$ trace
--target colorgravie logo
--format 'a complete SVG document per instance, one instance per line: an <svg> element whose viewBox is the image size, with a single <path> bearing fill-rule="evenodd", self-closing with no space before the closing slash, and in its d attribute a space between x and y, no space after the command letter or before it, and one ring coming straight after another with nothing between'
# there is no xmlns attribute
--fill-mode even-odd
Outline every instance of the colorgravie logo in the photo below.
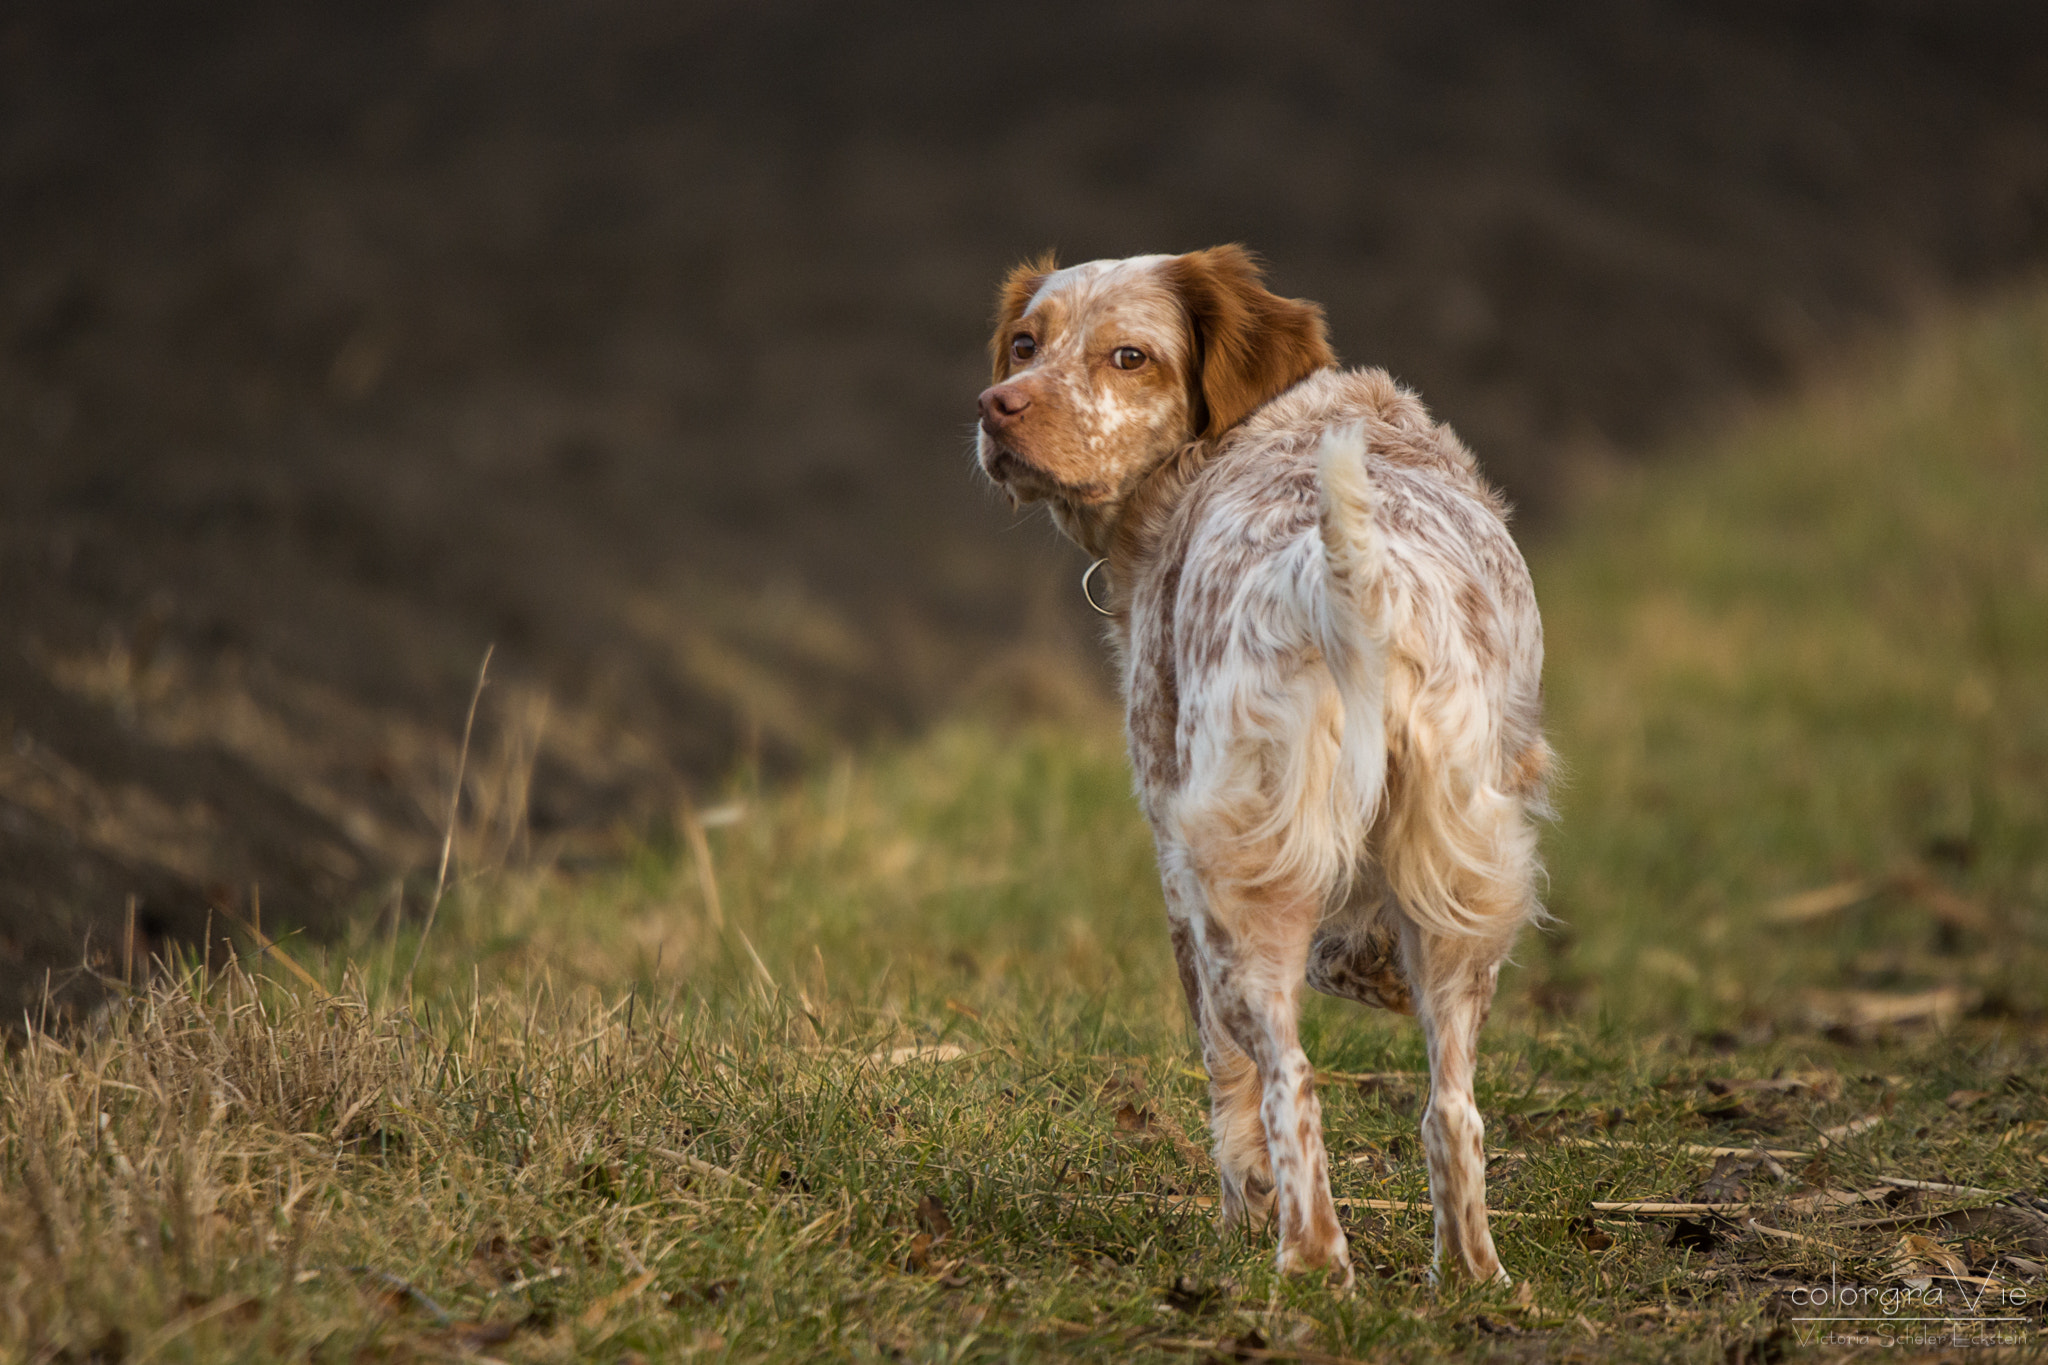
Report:
<svg viewBox="0 0 2048 1365"><path fill-rule="evenodd" d="M1793 1311L1789 1319L1805 1344L1918 1347L2001 1347L2021 1345L2028 1333L2027 1309L2034 1299L2029 1287L1988 1281L1946 1283L1920 1277L1880 1284L1843 1283L1833 1265L1827 1283L1796 1286L1785 1293Z"/></svg>

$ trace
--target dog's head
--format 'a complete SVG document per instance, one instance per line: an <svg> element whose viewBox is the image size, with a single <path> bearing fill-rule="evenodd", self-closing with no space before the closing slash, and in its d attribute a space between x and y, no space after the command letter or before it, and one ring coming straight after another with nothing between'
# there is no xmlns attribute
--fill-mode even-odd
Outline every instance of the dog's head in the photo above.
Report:
<svg viewBox="0 0 2048 1365"><path fill-rule="evenodd" d="M1049 255L1015 269L1002 287L992 342L993 382L979 397L978 457L982 470L1019 504L1046 499L1071 535L1080 521L1106 524L1145 475L1195 439L1213 440L1301 379L1335 363L1319 306L1274 295L1264 287L1258 263L1242 247L1230 245L1178 256L1144 256L1058 268Z"/></svg>

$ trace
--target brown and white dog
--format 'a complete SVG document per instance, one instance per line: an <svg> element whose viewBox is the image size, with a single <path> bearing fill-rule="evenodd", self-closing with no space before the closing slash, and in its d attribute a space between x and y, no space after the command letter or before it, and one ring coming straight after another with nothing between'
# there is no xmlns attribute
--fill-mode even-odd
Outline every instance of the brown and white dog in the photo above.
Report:
<svg viewBox="0 0 2048 1365"><path fill-rule="evenodd" d="M1320 307L1269 293L1250 254L1231 245L1181 256L1147 256L1058 268L1049 257L1017 268L1002 288L977 442L980 467L1018 503L1043 500L1066 535L1107 564L1138 796L1154 832L1179 973L1201 1037L1225 1226L1277 1219L1281 1270L1321 1269L1349 1285L1349 1251L1333 1205L1312 1068L1297 1035L1301 986L1415 1015L1426 1037L1432 1092L1420 1126L1434 1204L1437 1271L1504 1280L1487 1224L1481 1119L1472 1093L1476 1046L1504 959L1521 924L1541 916L1534 816L1543 813L1551 754L1540 729L1541 626L1527 569L1505 525L1506 508L1455 435L1382 370L1337 370Z"/></svg>

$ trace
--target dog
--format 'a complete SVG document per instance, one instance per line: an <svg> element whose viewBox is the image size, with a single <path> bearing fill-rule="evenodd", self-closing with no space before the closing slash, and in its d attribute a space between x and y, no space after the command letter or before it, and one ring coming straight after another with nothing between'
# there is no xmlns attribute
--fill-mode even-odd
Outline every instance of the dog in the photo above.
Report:
<svg viewBox="0 0 2048 1365"><path fill-rule="evenodd" d="M1095 559L1082 587L1111 620L1137 795L1154 833L1173 947L1207 1070L1224 1227L1277 1224L1281 1272L1321 1272L1348 1289L1354 1278L1331 1191L1314 1075L1297 1032L1301 986L1415 1016L1425 1036L1432 1085L1420 1127L1435 1215L1433 1274L1506 1282L1485 1210L1483 1124L1472 1092L1478 1039L1516 931L1541 917L1537 836L1553 756L1541 730L1542 631L1530 576L1507 526L1508 508L1459 439L1381 369L1339 370L1320 307L1269 292L1256 258L1235 246L1059 267L1050 255L1014 269L999 292L991 384L979 395L978 466L1017 506L1042 501L1064 533ZM1097 603L1090 580L1105 568L1110 605Z"/></svg>

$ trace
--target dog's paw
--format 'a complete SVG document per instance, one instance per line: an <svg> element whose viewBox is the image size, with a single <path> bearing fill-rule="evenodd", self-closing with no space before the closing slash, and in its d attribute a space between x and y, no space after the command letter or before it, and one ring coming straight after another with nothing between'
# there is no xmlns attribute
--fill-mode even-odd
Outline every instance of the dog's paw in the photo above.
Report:
<svg viewBox="0 0 2048 1365"><path fill-rule="evenodd" d="M1222 1173L1219 1227L1226 1231L1242 1228L1252 1232L1263 1229L1273 1221L1277 1203L1274 1183L1270 1175L1262 1170L1252 1170L1234 1178L1229 1172Z"/></svg>
<svg viewBox="0 0 2048 1365"><path fill-rule="evenodd" d="M1460 1262L1453 1262L1451 1278L1465 1283L1486 1284L1501 1288L1512 1288L1515 1283L1505 1269L1496 1262L1491 1273L1479 1271ZM1447 1277L1442 1272L1443 1261L1440 1257L1432 1261L1426 1273L1425 1282L1431 1290L1443 1289Z"/></svg>
<svg viewBox="0 0 2048 1365"><path fill-rule="evenodd" d="M1348 1255L1348 1245L1340 1233L1333 1242L1316 1244L1303 1239L1282 1243L1277 1252L1277 1267L1281 1274L1289 1276L1324 1274L1333 1290L1349 1293L1355 1285L1355 1274Z"/></svg>

